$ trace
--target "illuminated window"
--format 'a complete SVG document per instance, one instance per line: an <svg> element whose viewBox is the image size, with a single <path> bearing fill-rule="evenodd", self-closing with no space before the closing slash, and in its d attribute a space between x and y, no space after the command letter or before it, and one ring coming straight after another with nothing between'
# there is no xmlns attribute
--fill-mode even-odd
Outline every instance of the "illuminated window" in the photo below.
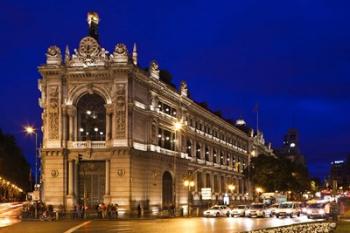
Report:
<svg viewBox="0 0 350 233"><path fill-rule="evenodd" d="M196 146L196 158L199 159L201 158L201 148L200 144L197 143Z"/></svg>
<svg viewBox="0 0 350 233"><path fill-rule="evenodd" d="M192 157L192 145L191 140L188 139L187 142L187 148L186 149L188 156Z"/></svg>
<svg viewBox="0 0 350 233"><path fill-rule="evenodd" d="M209 149L207 145L205 148L205 160L208 161L209 161L210 156L209 155Z"/></svg>
<svg viewBox="0 0 350 233"><path fill-rule="evenodd" d="M78 126L77 128L78 140L81 141L91 140L94 141L101 141L105 140L106 120L106 111L104 107L105 103L104 99L100 96L96 94L86 94L80 98L77 104L77 122Z"/></svg>

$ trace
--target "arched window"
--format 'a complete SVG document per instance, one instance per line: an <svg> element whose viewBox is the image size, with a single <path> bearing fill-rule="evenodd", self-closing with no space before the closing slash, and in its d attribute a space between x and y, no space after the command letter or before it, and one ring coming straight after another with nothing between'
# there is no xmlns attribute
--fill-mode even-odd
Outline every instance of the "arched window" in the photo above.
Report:
<svg viewBox="0 0 350 233"><path fill-rule="evenodd" d="M78 124L77 130L78 140L81 141L91 140L94 141L105 141L106 125L106 114L105 103L104 99L100 96L96 94L86 94L80 98L77 104L77 126Z"/></svg>

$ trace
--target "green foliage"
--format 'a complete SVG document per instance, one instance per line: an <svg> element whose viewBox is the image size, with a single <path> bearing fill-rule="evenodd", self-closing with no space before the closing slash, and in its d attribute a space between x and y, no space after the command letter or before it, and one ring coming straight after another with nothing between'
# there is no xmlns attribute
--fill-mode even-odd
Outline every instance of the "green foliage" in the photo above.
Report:
<svg viewBox="0 0 350 233"><path fill-rule="evenodd" d="M251 163L251 167L244 171L249 174L252 180L257 186L261 186L268 192L273 192L276 190L282 191L286 191L291 190L296 192L300 192L310 189L310 182L307 169L305 166L295 163L294 163L287 159L283 158L276 158L271 156L263 155L259 155L258 157L252 158Z"/></svg>
<svg viewBox="0 0 350 233"><path fill-rule="evenodd" d="M19 187L26 191L30 189L29 178L29 173L30 169L28 164L22 153L21 149L17 146L15 138L11 135L7 135L3 133L0 128L0 175L11 182L15 184Z"/></svg>

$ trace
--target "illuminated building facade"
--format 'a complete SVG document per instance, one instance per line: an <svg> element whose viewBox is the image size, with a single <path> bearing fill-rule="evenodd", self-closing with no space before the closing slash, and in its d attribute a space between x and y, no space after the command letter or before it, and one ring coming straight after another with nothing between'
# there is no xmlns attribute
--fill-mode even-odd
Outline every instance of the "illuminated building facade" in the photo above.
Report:
<svg viewBox="0 0 350 233"><path fill-rule="evenodd" d="M99 202L110 203L118 203L120 209L129 212L136 209L140 205L146 211L156 212L173 205L179 208L187 209L188 195L192 203L202 204L201 188L211 188L211 199L215 202L221 202L225 196L235 201L243 201L252 198L250 184L243 172L248 165L256 142L252 134L245 132L197 104L188 97L188 89L186 83L182 82L178 91L161 80L159 66L156 61L152 61L147 72L138 66L138 55L135 44L130 54L124 44L118 43L110 55L98 42L98 15L89 13L88 18L90 29L89 36L84 37L72 55L67 47L63 56L59 48L51 45L48 50L46 64L40 66L39 71L42 77L39 81L39 87L41 92L40 105L43 109L42 118L43 123L42 176L44 200L47 204L62 205L67 209L71 209L77 201L93 207ZM193 181L194 186L191 190L184 186L185 179Z"/></svg>

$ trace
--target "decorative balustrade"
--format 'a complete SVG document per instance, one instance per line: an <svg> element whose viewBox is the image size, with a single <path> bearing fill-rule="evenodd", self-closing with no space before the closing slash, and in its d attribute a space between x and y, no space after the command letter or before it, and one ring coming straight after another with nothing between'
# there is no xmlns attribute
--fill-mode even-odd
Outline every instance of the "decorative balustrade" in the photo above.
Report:
<svg viewBox="0 0 350 233"><path fill-rule="evenodd" d="M69 143L68 147L73 149L77 149L94 148L92 149L106 148L106 142L104 141L73 141Z"/></svg>

